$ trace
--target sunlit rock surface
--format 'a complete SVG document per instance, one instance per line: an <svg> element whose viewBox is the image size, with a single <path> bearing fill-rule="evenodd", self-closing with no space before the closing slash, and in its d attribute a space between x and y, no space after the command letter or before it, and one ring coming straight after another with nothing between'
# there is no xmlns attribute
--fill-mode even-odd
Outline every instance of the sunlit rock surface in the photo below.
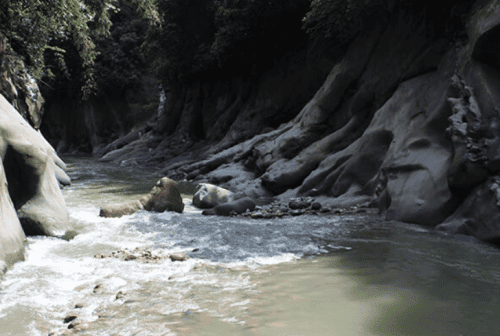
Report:
<svg viewBox="0 0 500 336"><path fill-rule="evenodd" d="M1 205L0 219L2 233L0 237L0 260L4 259L8 265L21 258L25 239L25 235L36 235L63 236L72 229L63 197L61 192L60 185L69 183L69 177L64 173L65 165L41 134L31 127L4 97L0 94L0 119L1 195L2 200Z"/></svg>
<svg viewBox="0 0 500 336"><path fill-rule="evenodd" d="M184 209L184 205L177 183L171 179L164 177L158 181L149 193L138 200L136 200L124 203L112 204L107 204L101 207L99 216L104 217L121 217L126 215L130 215L140 210L145 210L157 212L172 211L182 213Z"/></svg>

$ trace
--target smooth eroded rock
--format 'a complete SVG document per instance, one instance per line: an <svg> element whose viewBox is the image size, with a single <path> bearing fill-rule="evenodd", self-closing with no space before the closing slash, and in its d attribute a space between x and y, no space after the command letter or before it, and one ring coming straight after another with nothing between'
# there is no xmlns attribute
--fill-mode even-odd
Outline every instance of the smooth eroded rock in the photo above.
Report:
<svg viewBox="0 0 500 336"><path fill-rule="evenodd" d="M129 202L116 204L106 205L102 206L100 210L99 216L104 217L121 217L126 215L130 215L140 210L144 209L140 201L136 200Z"/></svg>
<svg viewBox="0 0 500 336"><path fill-rule="evenodd" d="M235 214L240 214L246 212L247 210L252 211L255 209L256 204L250 197L245 197L238 200L219 205L211 209L204 210L202 214L205 215L210 215L229 216L234 213Z"/></svg>
<svg viewBox="0 0 500 336"><path fill-rule="evenodd" d="M99 216L104 217L120 217L126 215L130 215L140 210L145 210L158 212L171 211L182 213L184 208L184 204L176 182L163 176L156 184L149 193L138 200L124 203L105 205L101 207Z"/></svg>
<svg viewBox="0 0 500 336"><path fill-rule="evenodd" d="M479 239L497 244L500 244L500 177L496 176L491 178L483 184L475 188L458 208L456 212L446 219L444 223L439 225L437 229L454 233L465 234L473 236Z"/></svg>
<svg viewBox="0 0 500 336"><path fill-rule="evenodd" d="M45 235L62 237L69 231L73 230L56 175L67 184L70 180L64 172L65 165L57 156L54 150L41 134L33 129L4 97L0 95L0 249L0 264L8 266L15 262L23 259L25 240L25 235Z"/></svg>
<svg viewBox="0 0 500 336"><path fill-rule="evenodd" d="M197 189L196 193L193 196L193 205L199 208L203 209L207 209L212 208L220 204L226 203L231 201L235 198L233 192L223 188L207 183L201 183Z"/></svg>

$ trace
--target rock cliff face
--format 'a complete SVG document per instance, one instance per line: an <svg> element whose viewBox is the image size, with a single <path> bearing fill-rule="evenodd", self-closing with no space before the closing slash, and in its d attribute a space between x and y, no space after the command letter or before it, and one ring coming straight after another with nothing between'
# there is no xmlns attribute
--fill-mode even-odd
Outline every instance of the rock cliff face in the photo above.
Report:
<svg viewBox="0 0 500 336"><path fill-rule="evenodd" d="M70 223L68 214L60 188L58 183L66 183L70 180L64 172L65 165L57 156L54 150L38 131L33 129L4 97L0 95L0 219L0 272L13 263L23 258L25 235L38 235L63 236L73 229Z"/></svg>
<svg viewBox="0 0 500 336"><path fill-rule="evenodd" d="M42 126L43 133L60 153L71 153L76 154L91 153L97 156L102 155L105 147L113 140L126 135L132 131L136 134L146 127L146 121L157 113L158 99L160 93L155 79L150 76L143 76L135 89L125 90L119 94L109 95L103 95L83 101L73 95L68 95L64 92L59 92L48 94L44 109L44 118Z"/></svg>
<svg viewBox="0 0 500 336"><path fill-rule="evenodd" d="M8 47L5 41L0 39L0 92L15 109L22 115L24 119L28 121L31 126L37 130L40 129L43 113L43 109L44 99L41 94L38 86L35 80L28 72L22 60L17 56L5 52Z"/></svg>
<svg viewBox="0 0 500 336"><path fill-rule="evenodd" d="M431 226L441 224L439 228L473 235L488 241L500 242L499 208L500 130L500 53L496 47L500 32L500 1L463 1L445 4L438 10L432 6L406 5L396 6L381 20L366 23L340 57L309 59L305 50L289 52L272 70L250 79L235 74L232 80L220 78L207 82L194 82L188 87L168 87L164 111L141 138L131 138L118 150L110 149L102 159L123 164L143 164L158 167L168 176L179 179L185 178L217 184L236 192L242 191L253 197L271 197L314 196L339 207L360 204L378 207L385 218Z"/></svg>
<svg viewBox="0 0 500 336"><path fill-rule="evenodd" d="M26 235L38 235L63 236L73 229L69 221L68 214L59 185L68 185L71 181L65 172L65 165L39 131L43 114L44 99L35 80L29 74L23 62L8 47L5 41L0 40L0 206L0 274L16 261L23 260L26 241Z"/></svg>

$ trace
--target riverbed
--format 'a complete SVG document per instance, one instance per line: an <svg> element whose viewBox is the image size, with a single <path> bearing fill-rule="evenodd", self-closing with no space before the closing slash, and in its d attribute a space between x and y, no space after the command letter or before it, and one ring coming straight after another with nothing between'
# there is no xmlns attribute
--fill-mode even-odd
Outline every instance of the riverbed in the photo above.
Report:
<svg viewBox="0 0 500 336"><path fill-rule="evenodd" d="M410 224L384 221L374 212L344 215L304 216L273 219L206 217L191 204L190 195L183 195L186 206L184 214L140 212L120 218L99 218L100 205L135 199L149 191L159 177L145 170L108 165L89 158L65 158L73 184L62 191L70 213L79 234L69 241L46 237L30 237L26 260L16 264L0 279L0 335L72 335L374 335L497 335L500 328L500 266L500 251L495 247L468 237L448 235ZM154 262L141 259L100 258L118 251L135 250L158 256ZM167 256L175 252L185 253L189 258L185 261L171 261ZM72 322L63 321L70 316L76 317Z"/></svg>

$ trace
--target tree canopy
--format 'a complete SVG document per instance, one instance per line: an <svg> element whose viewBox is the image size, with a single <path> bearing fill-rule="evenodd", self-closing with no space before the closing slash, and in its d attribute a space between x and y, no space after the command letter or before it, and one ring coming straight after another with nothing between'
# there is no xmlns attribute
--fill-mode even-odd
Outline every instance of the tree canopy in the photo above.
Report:
<svg viewBox="0 0 500 336"><path fill-rule="evenodd" d="M31 73L37 80L45 76L53 76L52 70L46 66L45 60L48 54L58 60L58 66L63 70L66 66L65 57L66 49L62 47L61 41L68 41L78 52L84 76L84 82L82 88L84 96L88 96L95 86L94 77L94 65L97 55L95 38L99 36L105 36L109 34L111 25L110 17L113 12L118 10L119 1L113 0L11 0L0 2L0 38L4 44L10 45L12 51L23 58ZM135 4L145 16L149 17L152 21L156 20L154 0L128 0Z"/></svg>
<svg viewBox="0 0 500 336"><path fill-rule="evenodd" d="M162 80L175 81L182 81L214 69L227 68L251 68L265 59L272 60L285 46L299 43L306 34L301 30L302 20L309 7L310 0L170 0L158 2L158 12L162 24L151 29L144 49L155 71Z"/></svg>
<svg viewBox="0 0 500 336"><path fill-rule="evenodd" d="M340 45L347 42L358 33L368 18L380 17L379 13L393 7L397 0L156 0L10 0L0 2L0 42L5 40L15 54L22 56L34 78L53 77L55 72L69 77L68 62L78 76L78 84L83 90L83 97L88 97L96 88L95 69L112 75L111 80L120 83L120 76L113 76L120 71L128 71L127 78L132 79L135 74L122 66L124 57L132 57L136 61L144 54L160 82L183 81L224 68L229 71L246 69L250 72L263 64L270 64L281 55L309 39L328 40L330 44ZM120 25L112 36L112 16L121 10L127 5L150 23L149 29L135 20L128 28L122 17L114 16ZM98 41L104 38L112 38L100 46ZM142 44L140 57L138 43ZM101 62L96 68L96 61ZM109 68L116 65L116 70Z"/></svg>

